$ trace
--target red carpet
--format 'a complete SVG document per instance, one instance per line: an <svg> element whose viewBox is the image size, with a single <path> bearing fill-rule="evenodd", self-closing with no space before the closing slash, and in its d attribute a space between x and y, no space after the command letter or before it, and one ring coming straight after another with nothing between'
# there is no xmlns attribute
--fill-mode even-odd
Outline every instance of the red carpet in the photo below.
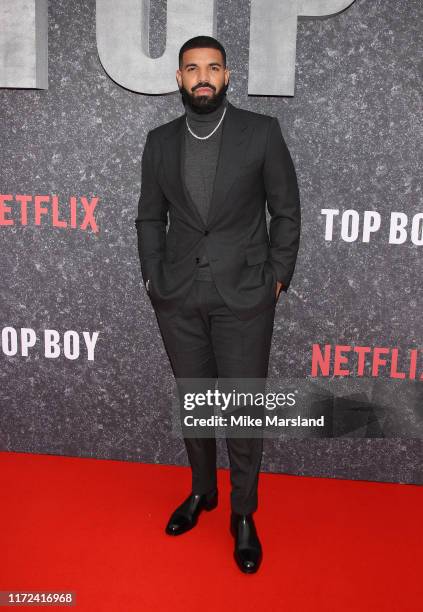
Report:
<svg viewBox="0 0 423 612"><path fill-rule="evenodd" d="M422 567L423 489L417 486L360 482L266 474L260 474L260 507L254 516L263 547L263 562L258 574L244 575L238 570L232 557L233 541L229 531L229 475L227 470L219 470L220 503L216 510L201 515L197 527L184 535L172 538L164 533L164 527L171 512L190 492L190 473L188 468L112 461L2 452L0 456L1 522L0 591L74 591L77 598L76 610L85 612L192 611L301 611L414 612L423 609ZM30 606L24 609L63 610L70 608Z"/></svg>

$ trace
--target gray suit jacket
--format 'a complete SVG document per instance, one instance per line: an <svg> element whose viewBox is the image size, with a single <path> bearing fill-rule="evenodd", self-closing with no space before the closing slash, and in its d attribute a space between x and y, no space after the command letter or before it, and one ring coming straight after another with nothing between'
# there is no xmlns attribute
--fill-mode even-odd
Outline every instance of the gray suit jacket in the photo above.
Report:
<svg viewBox="0 0 423 612"><path fill-rule="evenodd" d="M184 185L181 149L185 128L185 114L148 132L142 160L141 192L138 205L138 215L135 221L142 276L153 306L166 316L172 316L182 304L194 280L198 247L202 241L207 252L214 281L226 304L238 318L246 320L276 302L276 280L283 282L283 291L288 289L294 270L299 246L301 220L299 192L295 169L277 118L245 110L228 103L228 109L224 120L213 194L206 223L202 220ZM271 219L268 232L266 224L266 201Z"/></svg>

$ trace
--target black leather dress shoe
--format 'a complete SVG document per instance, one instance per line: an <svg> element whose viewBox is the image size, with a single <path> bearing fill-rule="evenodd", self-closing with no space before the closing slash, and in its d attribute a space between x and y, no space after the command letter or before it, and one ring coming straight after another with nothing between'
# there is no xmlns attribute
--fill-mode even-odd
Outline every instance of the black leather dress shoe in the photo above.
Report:
<svg viewBox="0 0 423 612"><path fill-rule="evenodd" d="M205 494L190 494L186 500L173 512L166 527L166 533L170 535L180 535L193 528L197 523L199 515L203 509L209 511L217 507L218 499L218 491L217 489Z"/></svg>
<svg viewBox="0 0 423 612"><path fill-rule="evenodd" d="M237 564L243 573L255 573L259 568L262 558L262 548L257 533L252 514L241 514L231 513L231 517L230 530L235 539L234 557Z"/></svg>

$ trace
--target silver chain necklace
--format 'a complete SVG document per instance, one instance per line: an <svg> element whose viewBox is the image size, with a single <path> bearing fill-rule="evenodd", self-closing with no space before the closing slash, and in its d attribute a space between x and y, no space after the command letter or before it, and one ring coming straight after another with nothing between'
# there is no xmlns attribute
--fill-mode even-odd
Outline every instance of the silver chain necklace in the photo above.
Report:
<svg viewBox="0 0 423 612"><path fill-rule="evenodd" d="M207 139L213 135L219 127L222 122L226 112L227 108L226 106L225 108L221 118L216 126L210 134L206 136L202 137L195 134L191 129L189 125L187 115L186 118L186 124L191 135L198 139L203 140Z"/></svg>

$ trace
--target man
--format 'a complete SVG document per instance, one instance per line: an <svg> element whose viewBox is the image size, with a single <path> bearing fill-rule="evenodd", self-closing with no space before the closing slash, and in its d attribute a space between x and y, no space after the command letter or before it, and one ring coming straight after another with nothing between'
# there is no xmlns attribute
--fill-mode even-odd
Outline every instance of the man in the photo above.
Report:
<svg viewBox="0 0 423 612"><path fill-rule="evenodd" d="M225 49L216 39L199 35L181 46L176 77L187 113L148 132L142 162L142 185L137 219L138 245L143 280L155 312L168 356L176 379L265 379L267 375L275 308L281 290L287 291L294 271L300 236L300 203L295 169L276 118L237 108L225 98L229 80ZM231 532L235 540L234 556L239 568L246 573L256 572L262 559L262 548L253 518L258 504L257 489L263 442L262 437L246 438L226 437L231 469ZM216 478L216 437L183 437L192 471L192 492L172 514L166 528L168 535L179 535L194 527L202 510L216 508L218 497ZM266 223L266 200L271 219L268 233Z"/></svg>

